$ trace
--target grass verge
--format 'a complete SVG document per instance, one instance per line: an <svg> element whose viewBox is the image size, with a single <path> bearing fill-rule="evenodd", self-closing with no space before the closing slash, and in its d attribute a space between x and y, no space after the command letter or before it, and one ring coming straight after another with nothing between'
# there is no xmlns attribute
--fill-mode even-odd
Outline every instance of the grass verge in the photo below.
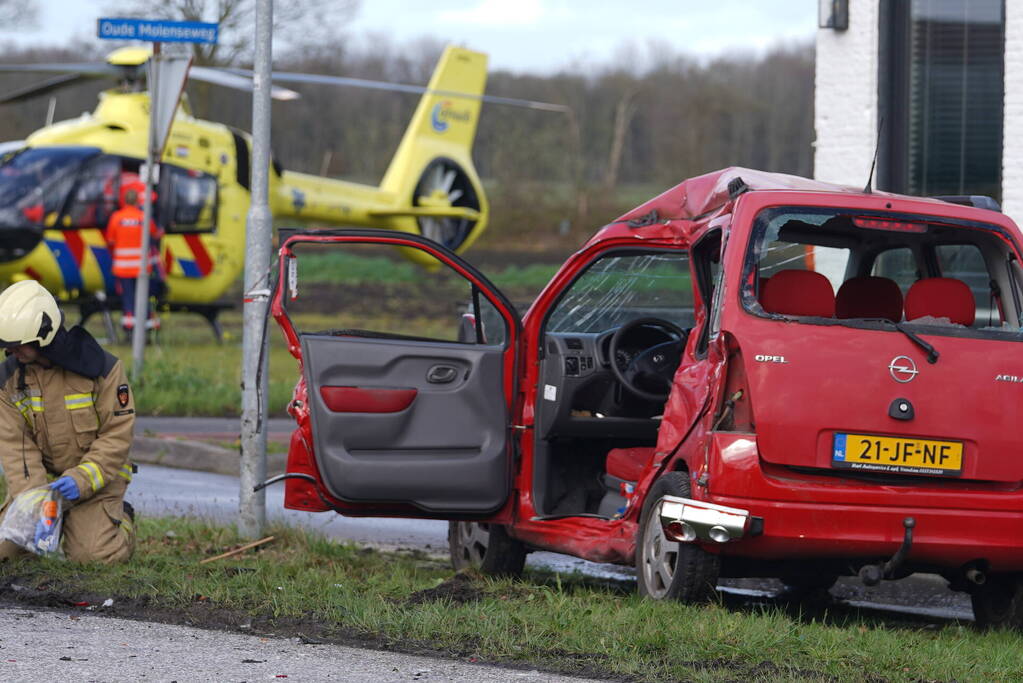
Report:
<svg viewBox="0 0 1023 683"><path fill-rule="evenodd" d="M447 563L417 551L387 552L339 544L299 530L274 529L277 540L259 550L200 566L199 562L241 543L232 530L187 520L143 519L140 523L140 545L134 561L121 567L86 566L32 558L0 566L0 596L34 604L61 605L115 599L109 611L116 615L293 636L301 634L309 641L354 643L417 652L431 651L453 657L636 681L816 680L859 681L964 681L1017 680L1023 664L1021 635L1009 632L980 633L967 626L879 622L851 614L810 613L770 606L687 606L640 599L633 591L576 575L528 572L525 581L495 580L478 576L453 574Z"/></svg>

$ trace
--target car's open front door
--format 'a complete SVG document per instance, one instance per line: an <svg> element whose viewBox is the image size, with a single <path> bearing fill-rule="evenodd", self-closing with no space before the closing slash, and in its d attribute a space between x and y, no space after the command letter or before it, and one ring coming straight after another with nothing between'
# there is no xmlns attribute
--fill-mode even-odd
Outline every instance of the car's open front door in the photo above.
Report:
<svg viewBox="0 0 1023 683"><path fill-rule="evenodd" d="M319 494L337 510L353 514L395 514L426 517L485 517L505 506L511 483L511 406L515 395L516 349L521 326L513 307L476 269L432 241L401 233L366 230L296 232L281 246L279 283L274 296L274 313L302 365L304 387L300 384L292 410L311 445ZM411 248L435 257L439 267L429 270L410 264L400 253Z"/></svg>

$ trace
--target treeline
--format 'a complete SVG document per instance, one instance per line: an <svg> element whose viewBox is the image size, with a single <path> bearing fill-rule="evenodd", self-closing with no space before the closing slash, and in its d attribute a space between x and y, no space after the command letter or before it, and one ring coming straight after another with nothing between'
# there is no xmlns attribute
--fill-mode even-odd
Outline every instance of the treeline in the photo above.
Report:
<svg viewBox="0 0 1023 683"><path fill-rule="evenodd" d="M545 245L544 236L573 245L600 223L688 177L733 164L802 175L812 175L814 53L809 43L777 48L762 56L728 56L704 62L659 46L639 55L623 53L619 65L588 72L580 68L545 76L490 72L487 93L569 104L574 116L495 105L484 106L474 155L493 207L492 229L485 242L497 247L507 238L517 241L527 232L534 244ZM287 168L375 183L381 178L418 99L412 95L325 86L298 86L302 99L273 105L273 153ZM358 53L338 48L281 56L275 62L276 69L425 84L444 45L428 40L400 47L383 41ZM234 92L194 82L188 90L194 114L248 130L251 122L251 99ZM19 139L45 124L49 97L6 106L0 120L0 140ZM0 51L2 63L102 60L105 47L90 44L63 49ZM57 91L54 118L59 121L92 109L99 91L113 84L97 78ZM41 76L0 75L0 94L38 80Z"/></svg>

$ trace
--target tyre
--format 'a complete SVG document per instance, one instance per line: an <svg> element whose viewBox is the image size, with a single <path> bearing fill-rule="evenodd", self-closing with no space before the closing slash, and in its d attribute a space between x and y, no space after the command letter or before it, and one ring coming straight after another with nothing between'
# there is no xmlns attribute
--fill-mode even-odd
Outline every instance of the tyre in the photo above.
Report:
<svg viewBox="0 0 1023 683"><path fill-rule="evenodd" d="M654 482L643 506L636 555L636 569L638 589L641 595L657 600L673 599L685 602L699 602L708 600L714 596L719 569L719 558L693 543L680 543L667 540L659 521L654 515L658 502L666 495L688 498L690 494L690 483L686 473L669 472Z"/></svg>
<svg viewBox="0 0 1023 683"><path fill-rule="evenodd" d="M522 572L527 552L523 543L509 536L504 526L474 522L449 522L448 543L452 564L456 570L471 568L488 575L503 576L518 576Z"/></svg>
<svg viewBox="0 0 1023 683"><path fill-rule="evenodd" d="M975 588L971 593L971 597L976 623L980 628L1023 628L1023 575L993 575L988 577L985 583Z"/></svg>

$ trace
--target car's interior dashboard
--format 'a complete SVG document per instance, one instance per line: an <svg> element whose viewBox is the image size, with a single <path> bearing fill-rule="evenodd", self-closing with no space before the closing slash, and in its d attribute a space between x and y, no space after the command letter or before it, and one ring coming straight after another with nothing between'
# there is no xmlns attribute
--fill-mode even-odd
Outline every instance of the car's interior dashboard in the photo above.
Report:
<svg viewBox="0 0 1023 683"><path fill-rule="evenodd" d="M668 340L663 332L650 328L637 328L612 351L611 341L616 329L595 333L549 333L545 336L541 366L541 384L538 388L537 421L540 436L544 438L567 437L650 437L656 434L663 405L637 397L622 387L612 371L611 363L616 362L623 371L635 357L649 347Z"/></svg>

